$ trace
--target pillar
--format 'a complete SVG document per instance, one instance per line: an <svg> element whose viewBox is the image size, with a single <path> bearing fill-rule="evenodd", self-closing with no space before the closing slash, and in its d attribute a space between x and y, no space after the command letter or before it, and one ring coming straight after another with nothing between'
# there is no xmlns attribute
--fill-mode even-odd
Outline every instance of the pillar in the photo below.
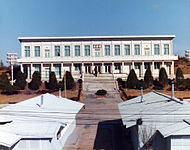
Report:
<svg viewBox="0 0 190 150"><path fill-rule="evenodd" d="M51 72L54 72L53 63L51 63Z"/></svg>
<svg viewBox="0 0 190 150"><path fill-rule="evenodd" d="M171 78L174 78L174 61L172 61L171 66Z"/></svg>
<svg viewBox="0 0 190 150"><path fill-rule="evenodd" d="M121 65L121 73L124 73L124 62L122 62Z"/></svg>
<svg viewBox="0 0 190 150"><path fill-rule="evenodd" d="M81 69L83 74L85 72L84 63L82 63L82 68Z"/></svg>
<svg viewBox="0 0 190 150"><path fill-rule="evenodd" d="M23 73L24 73L23 64L20 65L21 71Z"/></svg>
<svg viewBox="0 0 190 150"><path fill-rule="evenodd" d="M94 72L94 67L95 69L94 64L92 61L91 73L93 74Z"/></svg>
<svg viewBox="0 0 190 150"><path fill-rule="evenodd" d="M114 62L112 62L111 72L114 73L114 69L115 71L114 66Z"/></svg>
<svg viewBox="0 0 190 150"><path fill-rule="evenodd" d="M152 61L151 71L152 73L153 78L154 76L154 61Z"/></svg>
<svg viewBox="0 0 190 150"><path fill-rule="evenodd" d="M144 61L142 61L141 68L141 76L144 77Z"/></svg>
<svg viewBox="0 0 190 150"><path fill-rule="evenodd" d="M71 66L71 73L75 72L74 71L74 65L72 61Z"/></svg>
<svg viewBox="0 0 190 150"><path fill-rule="evenodd" d="M27 64L27 79L30 79L31 73L31 69Z"/></svg>
<svg viewBox="0 0 190 150"><path fill-rule="evenodd" d="M44 78L44 74L43 65L41 62L41 66L39 67L41 67L40 72L41 70L41 79L43 82Z"/></svg>
<svg viewBox="0 0 190 150"><path fill-rule="evenodd" d="M103 62L102 61L101 72L101 73L105 73L105 67Z"/></svg>
<svg viewBox="0 0 190 150"><path fill-rule="evenodd" d="M61 62L61 78L63 78L64 74L63 62L62 64Z"/></svg>
<svg viewBox="0 0 190 150"><path fill-rule="evenodd" d="M31 65L30 70L31 68L30 73L31 77L30 77L32 80L32 76L34 72L33 66L32 62Z"/></svg>
<svg viewBox="0 0 190 150"><path fill-rule="evenodd" d="M132 61L131 71L133 69L135 69L134 65L134 61Z"/></svg>

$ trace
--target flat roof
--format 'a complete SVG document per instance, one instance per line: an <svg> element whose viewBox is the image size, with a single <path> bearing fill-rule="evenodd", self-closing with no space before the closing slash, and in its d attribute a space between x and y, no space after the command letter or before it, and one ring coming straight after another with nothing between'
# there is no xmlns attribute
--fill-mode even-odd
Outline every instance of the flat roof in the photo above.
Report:
<svg viewBox="0 0 190 150"><path fill-rule="evenodd" d="M103 40L101 41L114 40L146 40L156 40L160 39L167 40L171 40L176 37L175 36L175 35L125 35L121 36L72 36L56 37L18 37L18 40L21 42L27 42L32 41L36 42L43 41L98 41Z"/></svg>

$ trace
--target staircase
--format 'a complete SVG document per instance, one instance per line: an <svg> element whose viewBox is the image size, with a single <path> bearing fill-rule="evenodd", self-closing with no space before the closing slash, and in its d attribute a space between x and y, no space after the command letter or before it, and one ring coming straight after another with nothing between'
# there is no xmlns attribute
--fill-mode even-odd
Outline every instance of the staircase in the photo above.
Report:
<svg viewBox="0 0 190 150"><path fill-rule="evenodd" d="M85 74L84 77L84 91L93 92L95 92L100 89L103 89L109 92L115 91L113 90L116 89L116 84L114 78L112 74L98 74L97 77L92 74Z"/></svg>

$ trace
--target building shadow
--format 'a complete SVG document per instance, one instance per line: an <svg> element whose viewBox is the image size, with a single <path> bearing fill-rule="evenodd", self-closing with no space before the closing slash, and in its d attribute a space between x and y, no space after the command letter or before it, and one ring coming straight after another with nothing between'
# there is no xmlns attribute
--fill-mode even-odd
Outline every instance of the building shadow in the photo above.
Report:
<svg viewBox="0 0 190 150"><path fill-rule="evenodd" d="M130 136L130 130L126 129L124 125L123 127L122 120L120 119L116 120L112 120L100 122L98 124L97 132L94 144L94 149L99 150L99 149L112 150L133 150L132 144Z"/></svg>

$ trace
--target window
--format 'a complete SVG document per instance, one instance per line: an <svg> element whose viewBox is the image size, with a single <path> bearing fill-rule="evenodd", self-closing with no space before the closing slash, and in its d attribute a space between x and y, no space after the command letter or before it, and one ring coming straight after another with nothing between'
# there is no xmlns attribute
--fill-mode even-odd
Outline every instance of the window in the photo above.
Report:
<svg viewBox="0 0 190 150"><path fill-rule="evenodd" d="M115 70L120 70L120 65L121 64L117 63L115 65Z"/></svg>
<svg viewBox="0 0 190 150"><path fill-rule="evenodd" d="M45 51L45 57L48 58L50 57L50 51L51 50L47 49Z"/></svg>
<svg viewBox="0 0 190 150"><path fill-rule="evenodd" d="M60 77L61 75L61 67L58 63L56 66L55 64L55 75Z"/></svg>
<svg viewBox="0 0 190 150"><path fill-rule="evenodd" d="M24 47L25 53L25 57L30 57L30 46L26 46Z"/></svg>
<svg viewBox="0 0 190 150"><path fill-rule="evenodd" d="M144 48L145 57L146 56L150 56L150 49L148 48Z"/></svg>
<svg viewBox="0 0 190 150"><path fill-rule="evenodd" d="M120 45L115 45L115 56L119 56L120 54Z"/></svg>
<svg viewBox="0 0 190 150"><path fill-rule="evenodd" d="M135 65L135 69L140 69L140 64L138 63L133 64Z"/></svg>
<svg viewBox="0 0 190 150"><path fill-rule="evenodd" d="M85 56L90 56L90 45L85 45Z"/></svg>
<svg viewBox="0 0 190 150"><path fill-rule="evenodd" d="M40 72L41 68L41 65L34 65L34 70Z"/></svg>
<svg viewBox="0 0 190 150"><path fill-rule="evenodd" d="M75 56L80 56L80 47L81 46L77 45L75 47Z"/></svg>
<svg viewBox="0 0 190 150"><path fill-rule="evenodd" d="M140 45L134 45L135 51L134 50L134 55L140 55Z"/></svg>
<svg viewBox="0 0 190 150"><path fill-rule="evenodd" d="M60 56L60 46L55 46L55 56Z"/></svg>
<svg viewBox="0 0 190 150"><path fill-rule="evenodd" d="M35 57L40 57L40 46L35 46Z"/></svg>
<svg viewBox="0 0 190 150"><path fill-rule="evenodd" d="M80 71L81 69L81 68L80 64L76 64L74 65L75 67L75 71Z"/></svg>
<svg viewBox="0 0 190 150"><path fill-rule="evenodd" d="M159 55L160 53L159 44L155 44L154 47L154 53L155 55Z"/></svg>
<svg viewBox="0 0 190 150"><path fill-rule="evenodd" d="M169 55L169 44L164 44L164 55Z"/></svg>
<svg viewBox="0 0 190 150"><path fill-rule="evenodd" d="M45 68L45 79L48 79L49 78L50 68Z"/></svg>
<svg viewBox="0 0 190 150"><path fill-rule="evenodd" d="M150 63L144 63L144 68L146 69L150 68Z"/></svg>
<svg viewBox="0 0 190 150"><path fill-rule="evenodd" d="M130 45L125 45L124 47L125 51L125 55L130 55Z"/></svg>
<svg viewBox="0 0 190 150"><path fill-rule="evenodd" d="M65 56L70 56L70 46L65 46Z"/></svg>
<svg viewBox="0 0 190 150"><path fill-rule="evenodd" d="M158 62L154 62L154 69L160 69L160 63Z"/></svg>
<svg viewBox="0 0 190 150"><path fill-rule="evenodd" d="M105 56L110 56L110 45L105 45Z"/></svg>

